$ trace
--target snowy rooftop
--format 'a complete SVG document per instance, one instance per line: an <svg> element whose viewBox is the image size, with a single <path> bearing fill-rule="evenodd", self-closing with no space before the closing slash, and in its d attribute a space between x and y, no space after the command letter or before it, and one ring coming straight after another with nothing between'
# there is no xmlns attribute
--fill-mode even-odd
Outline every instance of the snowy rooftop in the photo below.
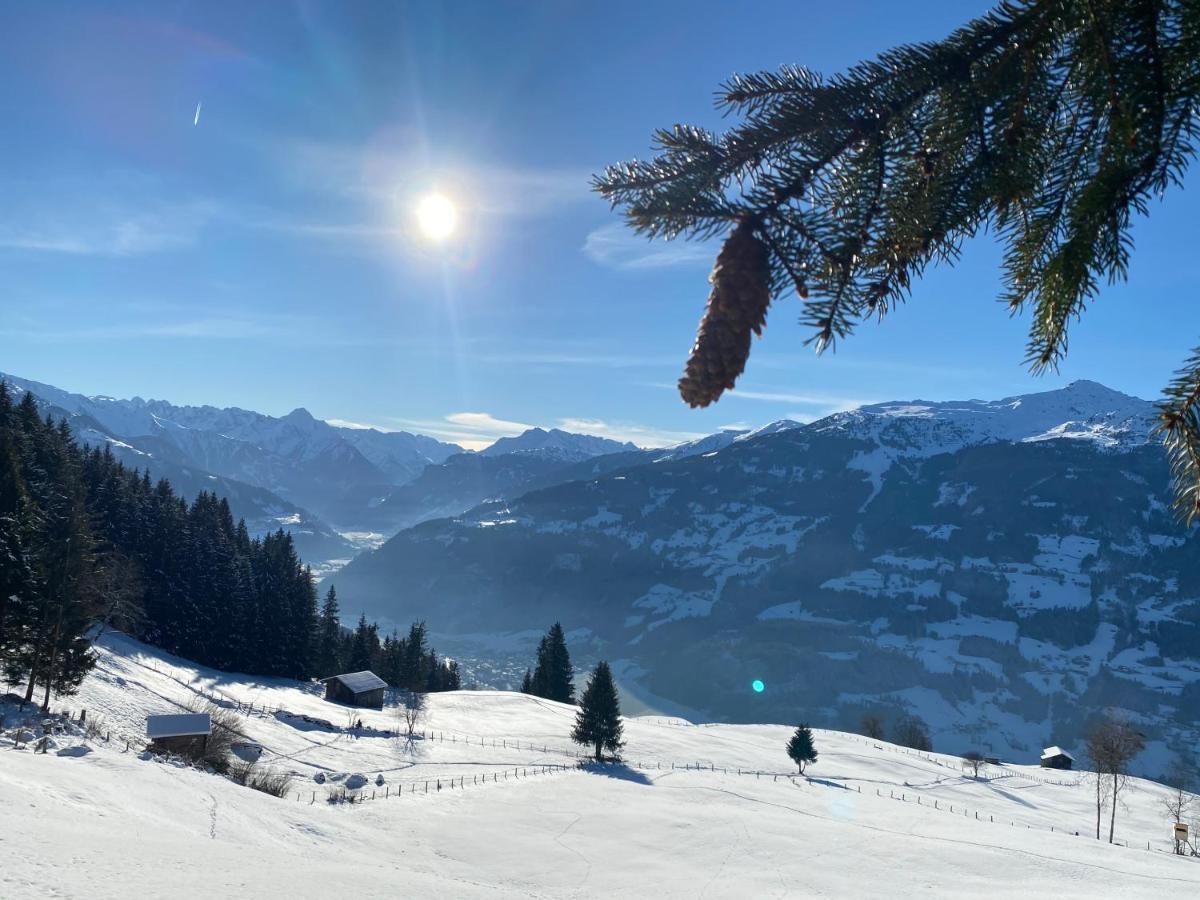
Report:
<svg viewBox="0 0 1200 900"><path fill-rule="evenodd" d="M324 679L324 681L337 680L354 693L366 692L387 687L387 683L371 671L362 671L343 674Z"/></svg>
<svg viewBox="0 0 1200 900"><path fill-rule="evenodd" d="M154 739L185 736L199 736L211 734L211 721L209 714L175 714L146 716L146 729L147 737Z"/></svg>
<svg viewBox="0 0 1200 900"><path fill-rule="evenodd" d="M1059 756L1063 756L1074 761L1073 755L1057 746L1051 746L1044 749L1041 755L1042 760Z"/></svg>

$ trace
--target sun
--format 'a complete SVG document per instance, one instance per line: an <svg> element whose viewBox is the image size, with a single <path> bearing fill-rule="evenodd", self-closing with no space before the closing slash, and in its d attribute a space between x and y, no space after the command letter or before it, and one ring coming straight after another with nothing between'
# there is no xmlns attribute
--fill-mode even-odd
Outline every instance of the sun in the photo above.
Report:
<svg viewBox="0 0 1200 900"><path fill-rule="evenodd" d="M458 211L452 200L440 193L432 193L422 197L415 210L418 226L425 237L436 242L446 240L454 233L458 224Z"/></svg>

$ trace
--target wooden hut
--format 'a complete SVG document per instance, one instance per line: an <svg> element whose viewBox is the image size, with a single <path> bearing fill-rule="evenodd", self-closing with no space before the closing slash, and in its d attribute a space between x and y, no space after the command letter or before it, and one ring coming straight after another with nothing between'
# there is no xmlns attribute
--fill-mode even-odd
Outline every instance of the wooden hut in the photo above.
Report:
<svg viewBox="0 0 1200 900"><path fill-rule="evenodd" d="M333 676L322 680L326 687L325 700L355 706L382 709L384 702L384 693L387 687L386 682L370 670Z"/></svg>
<svg viewBox="0 0 1200 900"><path fill-rule="evenodd" d="M1040 763L1041 767L1065 770L1071 770L1073 767L1074 759L1072 755L1058 746L1052 746L1044 749L1041 755Z"/></svg>
<svg viewBox="0 0 1200 900"><path fill-rule="evenodd" d="M191 754L206 749L212 729L210 715L206 713L196 714L169 714L148 716L146 720L146 733L152 749L165 752Z"/></svg>

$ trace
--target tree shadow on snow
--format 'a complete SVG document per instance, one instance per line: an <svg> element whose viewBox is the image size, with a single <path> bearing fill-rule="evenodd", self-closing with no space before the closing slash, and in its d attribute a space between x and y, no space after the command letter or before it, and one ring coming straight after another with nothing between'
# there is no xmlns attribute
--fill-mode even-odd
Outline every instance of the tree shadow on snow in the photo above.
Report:
<svg viewBox="0 0 1200 900"><path fill-rule="evenodd" d="M580 766L583 770L589 773L616 779L623 780L650 787L654 782L643 773L631 768L623 763L604 763L590 762Z"/></svg>
<svg viewBox="0 0 1200 900"><path fill-rule="evenodd" d="M1004 790L993 785L989 785L990 789L1006 799L1031 809L1037 808L1036 805L1024 799L1009 791Z"/></svg>

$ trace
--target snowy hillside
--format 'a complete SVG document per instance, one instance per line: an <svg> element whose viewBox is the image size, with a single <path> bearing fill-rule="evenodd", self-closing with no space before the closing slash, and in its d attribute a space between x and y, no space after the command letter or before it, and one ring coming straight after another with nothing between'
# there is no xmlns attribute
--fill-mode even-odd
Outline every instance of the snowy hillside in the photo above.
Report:
<svg viewBox="0 0 1200 900"><path fill-rule="evenodd" d="M1096 710L1115 704L1137 718L1150 737L1138 771L1157 775L1200 736L1200 572L1196 565L1200 531L1182 529L1170 510L1170 476L1163 449L1152 433L1153 405L1086 381L1064 389L993 402L884 404L755 435L722 435L703 452L674 458L660 454L404 531L374 552L360 556L334 579L344 609L394 621L423 616L445 633L519 632L558 618L575 629L589 629L596 651L632 667L640 687L657 697L724 721L787 721L796 709L820 709L822 723L854 728L865 711L920 715L933 729L935 747L960 752L979 746L1013 759L1034 760L1041 747L1058 741L1073 748ZM740 685L765 673L776 689L753 714L745 707ZM399 607L395 584L407 586Z"/></svg>
<svg viewBox="0 0 1200 900"><path fill-rule="evenodd" d="M1061 389L989 401L974 400L941 402L912 401L875 404L831 416L813 424L815 432L834 433L870 440L912 456L929 456L991 441L1031 442L1062 438L1087 440L1104 447L1117 448L1143 445L1152 440L1157 410L1150 402L1123 394L1095 382L1080 379Z"/></svg>
<svg viewBox="0 0 1200 900"><path fill-rule="evenodd" d="M626 720L626 766L580 767L567 737L574 708L517 694L464 692L431 696L424 737L409 745L385 733L397 726L391 712L355 711L365 728L349 731L347 709L323 702L313 685L239 677L197 668L111 635L102 642L100 665L66 706L103 722L111 740L60 734L44 756L4 745L0 782L5 864L0 869L0 895L10 900L40 897L102 898L213 896L294 897L780 897L784 896L1009 897L1017 888L1027 898L1188 896L1200 888L1200 862L1170 855L1160 786L1134 779L1117 820L1118 847L1086 837L1094 825L1093 790L1084 773L1055 773L1019 766L987 766L978 781L964 773L955 757L917 754L850 734L816 731L819 760L805 778L794 777L782 750L789 730L778 726L701 726L659 717ZM244 711L240 729L266 749L260 765L296 773L288 799L276 799L198 770L125 752L122 735L140 735L145 714L178 711L200 694ZM354 773L366 776L359 803L329 803Z"/></svg>
<svg viewBox="0 0 1200 900"><path fill-rule="evenodd" d="M512 453L532 454L563 461L576 462L603 455L629 451L638 449L634 444L591 435L577 434L554 429L531 428L514 437L502 437L480 452L483 456L497 456Z"/></svg>

